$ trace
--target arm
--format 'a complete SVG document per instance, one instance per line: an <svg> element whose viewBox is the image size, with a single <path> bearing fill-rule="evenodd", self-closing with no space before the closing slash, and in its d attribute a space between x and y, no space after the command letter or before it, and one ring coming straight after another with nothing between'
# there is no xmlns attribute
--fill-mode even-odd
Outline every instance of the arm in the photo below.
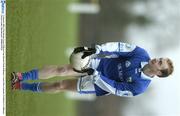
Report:
<svg viewBox="0 0 180 116"><path fill-rule="evenodd" d="M131 97L139 94L143 92L144 91L143 87L144 88L142 83L140 82L127 83L125 82L117 82L106 77L102 75L97 75L101 78L94 79L96 80L95 83L97 85L104 90L112 94L114 94L118 96Z"/></svg>
<svg viewBox="0 0 180 116"><path fill-rule="evenodd" d="M130 44L119 42L109 42L104 44L98 45L94 45L96 46L92 48L84 47L78 47L74 49L74 53L83 52L84 52L84 55L81 57L84 58L87 56L94 54L96 54L95 56L95 58L97 54L97 57L115 58L116 58L120 56L130 56L134 54L134 51L137 46Z"/></svg>
<svg viewBox="0 0 180 116"><path fill-rule="evenodd" d="M96 53L97 54L104 54L109 55L124 56L128 56L132 55L134 50L135 50L136 46L135 45L119 42L110 42L100 45L95 45Z"/></svg>

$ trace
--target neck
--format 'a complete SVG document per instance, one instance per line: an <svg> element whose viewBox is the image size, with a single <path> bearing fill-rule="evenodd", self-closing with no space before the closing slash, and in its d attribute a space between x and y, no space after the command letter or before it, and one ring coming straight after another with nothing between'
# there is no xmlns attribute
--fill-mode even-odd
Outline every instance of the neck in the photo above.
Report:
<svg viewBox="0 0 180 116"><path fill-rule="evenodd" d="M150 77L154 77L156 75L153 74L151 69L149 65L147 64L142 68L142 72L146 75Z"/></svg>

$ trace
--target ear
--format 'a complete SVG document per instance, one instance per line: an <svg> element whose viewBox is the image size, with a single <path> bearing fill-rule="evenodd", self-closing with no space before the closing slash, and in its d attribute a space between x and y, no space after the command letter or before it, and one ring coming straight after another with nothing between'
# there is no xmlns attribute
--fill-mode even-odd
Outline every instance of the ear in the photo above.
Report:
<svg viewBox="0 0 180 116"><path fill-rule="evenodd" d="M161 71L157 71L157 76L160 75L162 75L162 72Z"/></svg>

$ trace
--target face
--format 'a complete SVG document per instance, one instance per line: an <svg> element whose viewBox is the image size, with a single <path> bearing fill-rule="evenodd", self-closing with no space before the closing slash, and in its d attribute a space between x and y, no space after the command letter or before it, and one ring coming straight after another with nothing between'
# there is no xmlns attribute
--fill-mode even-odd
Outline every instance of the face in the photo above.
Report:
<svg viewBox="0 0 180 116"><path fill-rule="evenodd" d="M155 58L151 60L150 59L149 64L151 68L153 74L154 73L156 75L161 75L161 73L162 75L161 70L166 69L168 69L169 66L168 65L167 59L168 60L167 58Z"/></svg>

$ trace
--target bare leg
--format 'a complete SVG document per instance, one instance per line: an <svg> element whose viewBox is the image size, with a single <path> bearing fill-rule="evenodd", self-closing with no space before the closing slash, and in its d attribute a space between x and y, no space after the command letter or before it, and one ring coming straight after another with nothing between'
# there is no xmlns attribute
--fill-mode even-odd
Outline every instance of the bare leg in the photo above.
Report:
<svg viewBox="0 0 180 116"><path fill-rule="evenodd" d="M85 73L83 74L84 73L79 73L75 72L69 64L68 65L60 66L53 65L51 66L46 66L39 70L39 79L47 79L57 76L80 76L85 75Z"/></svg>
<svg viewBox="0 0 180 116"><path fill-rule="evenodd" d="M42 83L41 88L42 92L54 93L66 91L77 91L77 83L78 79L71 79L67 80L63 80L58 82L50 83L46 82L48 83Z"/></svg>

